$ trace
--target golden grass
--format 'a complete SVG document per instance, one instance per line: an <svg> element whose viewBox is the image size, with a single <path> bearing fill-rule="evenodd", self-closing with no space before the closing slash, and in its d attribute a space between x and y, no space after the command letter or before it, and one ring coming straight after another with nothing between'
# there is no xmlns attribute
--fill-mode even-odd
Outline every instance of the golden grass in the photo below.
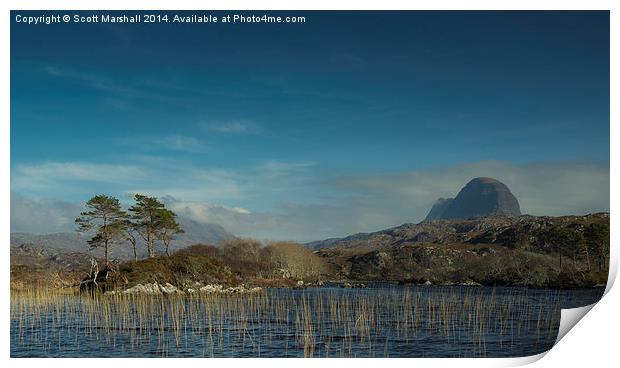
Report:
<svg viewBox="0 0 620 368"><path fill-rule="evenodd" d="M71 291L32 289L12 292L11 299L12 342L22 350L57 356L72 356L81 351L94 351L92 356L105 356L107 349L96 346L111 346L122 356L266 356L341 357L367 356L376 357L389 356L394 345L409 347L413 356L426 355L422 341L432 339L448 346L461 346L458 353L452 352L447 355L486 356L489 341L506 349L512 349L525 338L535 337L537 341L552 341L557 331L559 300L556 294L551 293L541 302L533 303L527 292L519 291L498 298L494 293L482 293L476 288L448 288L430 293L423 288L395 288L373 291L345 291L334 289L293 291L285 289L268 291L253 295L220 295L216 294L162 295L116 294L112 295L80 296Z"/></svg>

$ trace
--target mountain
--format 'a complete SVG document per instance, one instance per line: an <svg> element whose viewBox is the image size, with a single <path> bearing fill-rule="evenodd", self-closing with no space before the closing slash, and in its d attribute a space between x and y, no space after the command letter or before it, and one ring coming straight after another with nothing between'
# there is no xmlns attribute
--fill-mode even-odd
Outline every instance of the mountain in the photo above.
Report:
<svg viewBox="0 0 620 368"><path fill-rule="evenodd" d="M446 210L452 203L455 200L452 198L439 198L435 203L426 217L426 221L427 220L439 219Z"/></svg>
<svg viewBox="0 0 620 368"><path fill-rule="evenodd" d="M73 250L77 251L82 250L88 250L87 237L80 233L74 232L66 232L46 234L37 234L18 232L14 232L10 234L10 242L11 246L18 246L23 244L27 244L58 249Z"/></svg>
<svg viewBox="0 0 620 368"><path fill-rule="evenodd" d="M60 287L72 285L87 275L91 264L91 255L85 252L65 251L46 246L41 246L30 244L21 244L20 246L10 246L10 280L12 288L22 288L28 285L41 285L45 284Z"/></svg>
<svg viewBox="0 0 620 368"><path fill-rule="evenodd" d="M426 220L467 218L491 216L517 216L521 215L520 207L517 199L506 185L495 179L484 177L479 177L473 179L463 187L454 199L450 198L447 199L441 198L436 202L428 214Z"/></svg>
<svg viewBox="0 0 620 368"><path fill-rule="evenodd" d="M23 266L39 268L52 268L57 269L82 267L85 265L90 265L91 256L84 252L78 252L64 251L54 248L46 246L39 246L25 243L18 246L10 246L10 263L12 267Z"/></svg>
<svg viewBox="0 0 620 368"><path fill-rule="evenodd" d="M11 246L19 246L25 244L37 247L51 248L61 251L89 252L89 246L87 242L90 236L76 232L64 232L60 233L44 234L20 233L11 233L10 242ZM235 238L235 236L219 225L211 223L202 223L183 217L178 217L178 221L184 233L178 235L175 240L171 243L171 250L174 251L195 244L216 244L221 241ZM112 253L114 257L125 258L129 257L131 253L129 246L115 246ZM139 245L140 250L144 247Z"/></svg>
<svg viewBox="0 0 620 368"><path fill-rule="evenodd" d="M236 237L220 225L212 223L202 223L183 217L178 217L178 221L184 233L178 235L176 240L171 244L171 248L174 250L195 244L210 244L215 245L224 240L234 239Z"/></svg>

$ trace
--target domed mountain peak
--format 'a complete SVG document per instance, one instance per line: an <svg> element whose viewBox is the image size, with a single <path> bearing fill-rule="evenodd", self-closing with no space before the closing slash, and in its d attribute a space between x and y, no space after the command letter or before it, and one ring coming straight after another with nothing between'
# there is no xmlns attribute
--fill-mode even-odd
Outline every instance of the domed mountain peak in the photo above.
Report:
<svg viewBox="0 0 620 368"><path fill-rule="evenodd" d="M505 184L495 179L488 177L478 177L471 180L462 188L454 199L441 199L437 201L427 216L425 220L481 217L497 215L512 216L518 216L521 214L519 204L517 199Z"/></svg>

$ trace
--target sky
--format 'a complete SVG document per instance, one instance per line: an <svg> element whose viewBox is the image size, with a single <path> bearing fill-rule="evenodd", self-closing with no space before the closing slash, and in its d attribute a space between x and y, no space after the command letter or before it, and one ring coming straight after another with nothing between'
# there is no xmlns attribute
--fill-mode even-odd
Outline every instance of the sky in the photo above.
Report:
<svg viewBox="0 0 620 368"><path fill-rule="evenodd" d="M438 197L453 197L473 176L491 176L506 183L520 201L522 212L537 215L582 214L609 210L609 12L276 12L272 14L306 16L305 24L69 24L31 25L15 22L15 15L40 15L36 12L11 12L11 231L42 233L72 231L74 218L85 201L99 192L117 196L126 206L135 192L158 196L180 215L202 222L218 223L238 236L306 241L370 231L422 220ZM206 12L218 16L235 12Z"/></svg>

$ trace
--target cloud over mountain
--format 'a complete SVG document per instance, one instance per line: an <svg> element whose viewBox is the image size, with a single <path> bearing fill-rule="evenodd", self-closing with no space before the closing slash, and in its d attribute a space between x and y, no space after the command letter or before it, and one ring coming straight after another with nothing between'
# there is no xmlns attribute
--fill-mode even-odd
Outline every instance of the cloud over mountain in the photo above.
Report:
<svg viewBox="0 0 620 368"><path fill-rule="evenodd" d="M143 188L147 193L164 199L168 206L183 216L204 223L219 224L237 236L249 236L264 239L288 239L307 241L380 229L408 222L421 222L437 198L454 196L463 185L474 177L491 175L507 185L518 199L523 213L535 215L554 215L583 214L609 210L609 168L607 163L579 162L572 161L542 162L518 165L495 161L484 161L446 167L378 175L322 177L312 170L320 163L301 162L297 163L266 162L251 173L183 170L174 175L184 180L181 184L174 181L162 181L159 187ZM42 232L71 227L78 205L60 200L31 200L13 193L11 207L12 231L31 231ZM123 193L136 188L131 184L118 183ZM88 187L88 182L81 182L83 188ZM257 203L255 198L265 199ZM158 178L152 174L153 181Z"/></svg>

